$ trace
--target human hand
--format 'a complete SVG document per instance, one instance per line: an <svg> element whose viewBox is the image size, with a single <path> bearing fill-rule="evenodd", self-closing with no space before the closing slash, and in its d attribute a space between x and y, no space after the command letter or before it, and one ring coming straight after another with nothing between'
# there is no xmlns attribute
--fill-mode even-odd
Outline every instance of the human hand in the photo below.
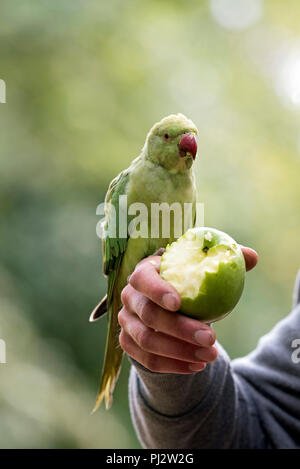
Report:
<svg viewBox="0 0 300 469"><path fill-rule="evenodd" d="M160 256L154 255L142 260L136 267L129 280L129 284L122 291L122 299L123 307L119 313L118 318L121 329L119 340L122 348L128 355L151 371L162 373L170 373L189 374L201 371L206 367L207 363L212 362L217 358L217 350L214 344L216 338L214 330L208 325L197 320L182 315L176 312L180 309L181 299L178 293L172 285L162 279L159 274ZM250 248L241 246L244 255L247 271L255 267L258 260L258 254Z"/></svg>

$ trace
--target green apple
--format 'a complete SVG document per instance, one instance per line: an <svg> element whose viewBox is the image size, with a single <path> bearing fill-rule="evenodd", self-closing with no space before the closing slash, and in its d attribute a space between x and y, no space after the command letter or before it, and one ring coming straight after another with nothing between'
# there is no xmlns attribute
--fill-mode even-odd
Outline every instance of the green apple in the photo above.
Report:
<svg viewBox="0 0 300 469"><path fill-rule="evenodd" d="M160 267L160 273L163 279L171 283L180 294L182 301L180 312L186 315L200 320L204 322L213 322L223 318L235 307L239 300L243 291L245 276L245 260L240 247L228 234L212 228L203 227L191 228L182 236L167 247L162 257Z"/></svg>

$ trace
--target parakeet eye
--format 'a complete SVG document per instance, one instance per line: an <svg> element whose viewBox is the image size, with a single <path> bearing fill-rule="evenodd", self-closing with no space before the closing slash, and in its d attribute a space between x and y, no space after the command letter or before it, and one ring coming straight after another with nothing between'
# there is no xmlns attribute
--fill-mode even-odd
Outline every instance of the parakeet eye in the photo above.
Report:
<svg viewBox="0 0 300 469"><path fill-rule="evenodd" d="M169 139L169 134L167 133L164 134L164 138L167 142Z"/></svg>

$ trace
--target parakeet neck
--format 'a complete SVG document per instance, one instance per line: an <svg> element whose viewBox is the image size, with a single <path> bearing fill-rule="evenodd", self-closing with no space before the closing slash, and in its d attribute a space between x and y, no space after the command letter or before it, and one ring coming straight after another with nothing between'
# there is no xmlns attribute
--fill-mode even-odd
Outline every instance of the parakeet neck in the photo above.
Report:
<svg viewBox="0 0 300 469"><path fill-rule="evenodd" d="M159 166L158 162L153 159L150 155L146 143L142 150L141 155L140 155L142 160L144 161L146 165L153 166Z"/></svg>

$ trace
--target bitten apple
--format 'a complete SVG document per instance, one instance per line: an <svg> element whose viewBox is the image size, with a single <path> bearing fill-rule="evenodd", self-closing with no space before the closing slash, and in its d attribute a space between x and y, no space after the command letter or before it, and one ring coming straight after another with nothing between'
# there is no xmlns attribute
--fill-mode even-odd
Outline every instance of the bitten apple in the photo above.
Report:
<svg viewBox="0 0 300 469"><path fill-rule="evenodd" d="M160 267L160 273L163 279L171 283L180 294L182 301L180 312L186 315L200 320L204 322L213 322L223 318L233 310L240 298L244 287L245 273L245 261L241 249L234 239L225 233L213 228L197 227L189 230L177 240L168 246L162 257Z"/></svg>

